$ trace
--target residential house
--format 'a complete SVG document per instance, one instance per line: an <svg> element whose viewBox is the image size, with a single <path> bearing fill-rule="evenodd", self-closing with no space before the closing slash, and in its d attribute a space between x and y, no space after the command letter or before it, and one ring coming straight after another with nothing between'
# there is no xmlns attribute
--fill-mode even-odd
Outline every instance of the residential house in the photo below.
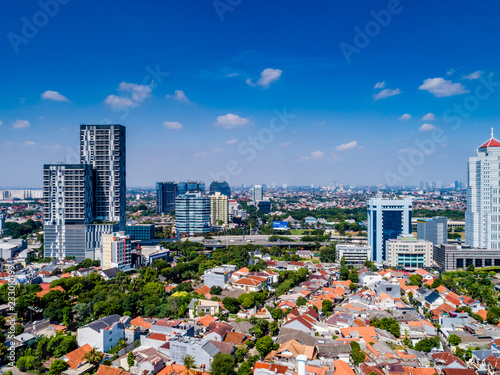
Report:
<svg viewBox="0 0 500 375"><path fill-rule="evenodd" d="M124 339L125 335L125 328L130 325L130 317L121 317L115 314L100 319L92 322L82 327L78 328L77 333L77 340L79 347L88 344L92 347L94 347L101 352L105 353L118 344L119 340Z"/></svg>

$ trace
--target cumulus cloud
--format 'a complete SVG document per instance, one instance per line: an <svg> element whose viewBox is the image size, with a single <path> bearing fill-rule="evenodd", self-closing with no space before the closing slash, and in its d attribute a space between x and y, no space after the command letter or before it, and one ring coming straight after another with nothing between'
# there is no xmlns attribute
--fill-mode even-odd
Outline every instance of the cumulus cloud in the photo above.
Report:
<svg viewBox="0 0 500 375"><path fill-rule="evenodd" d="M376 100L382 99L393 96L401 94L401 92L399 88L395 89L385 89L376 94L373 95L373 99Z"/></svg>
<svg viewBox="0 0 500 375"><path fill-rule="evenodd" d="M131 83L121 82L118 89L121 93L121 95L110 95L105 99L105 103L109 105L114 108L129 107L136 107L140 105L143 101L151 96L152 90L151 86L142 85Z"/></svg>
<svg viewBox="0 0 500 375"><path fill-rule="evenodd" d="M455 71L456 70L452 68L450 69L445 73L448 75L452 75Z"/></svg>
<svg viewBox="0 0 500 375"><path fill-rule="evenodd" d="M219 126L229 130L249 123L249 118L240 117L240 116L233 114L229 113L227 114L222 116L218 116L216 121L215 126Z"/></svg>
<svg viewBox="0 0 500 375"><path fill-rule="evenodd" d="M380 82L377 82L374 87L374 89L382 89L386 86L386 82L384 81Z"/></svg>
<svg viewBox="0 0 500 375"><path fill-rule="evenodd" d="M435 120L435 115L433 113L429 113L425 115L422 118L422 120L427 121L431 121Z"/></svg>
<svg viewBox="0 0 500 375"><path fill-rule="evenodd" d="M164 125L167 129L174 130L179 130L183 128L182 124L178 122L171 122L167 121L163 123L163 127Z"/></svg>
<svg viewBox="0 0 500 375"><path fill-rule="evenodd" d="M262 70L259 80L255 83L252 82L250 78L246 80L247 84L253 87L258 86L260 86L265 89L269 88L271 83L272 83L280 78L282 73L282 70L278 69L269 68Z"/></svg>
<svg viewBox="0 0 500 375"><path fill-rule="evenodd" d="M228 140L227 139L226 144L233 144L238 142L238 139L236 138Z"/></svg>
<svg viewBox="0 0 500 375"><path fill-rule="evenodd" d="M12 126L16 129L25 129L30 127L30 125L29 121L25 120L19 120L19 119L15 121Z"/></svg>
<svg viewBox="0 0 500 375"><path fill-rule="evenodd" d="M340 145L335 148L338 152L346 151L354 149L358 146L358 142L356 141L353 141L343 144Z"/></svg>
<svg viewBox="0 0 500 375"><path fill-rule="evenodd" d="M56 91L55 91L48 90L41 94L41 98L46 100L61 101L65 102L69 102L68 98Z"/></svg>
<svg viewBox="0 0 500 375"><path fill-rule="evenodd" d="M462 78L469 80L474 80L479 79L484 72L482 71L475 71L467 75Z"/></svg>
<svg viewBox="0 0 500 375"><path fill-rule="evenodd" d="M411 119L412 117L411 115L406 113L399 117L399 120L404 121Z"/></svg>
<svg viewBox="0 0 500 375"><path fill-rule="evenodd" d="M26 145L31 146L37 145L36 144L36 143L32 141L27 141L23 143Z"/></svg>
<svg viewBox="0 0 500 375"><path fill-rule="evenodd" d="M426 123L421 126L419 130L421 132L425 132L432 131L437 128L434 125Z"/></svg>
<svg viewBox="0 0 500 375"><path fill-rule="evenodd" d="M290 141L286 141L282 143L281 142L280 147L288 147L292 144L291 143Z"/></svg>
<svg viewBox="0 0 500 375"><path fill-rule="evenodd" d="M175 90L173 95L166 95L167 100L168 99L172 99L181 102L188 103L190 102L186 95L185 95L184 91L180 90Z"/></svg>
<svg viewBox="0 0 500 375"><path fill-rule="evenodd" d="M425 90L431 93L436 97L448 97L467 93L469 92L462 84L458 83L454 83L450 80L446 80L443 78L440 77L436 78L429 78L425 80L423 84L418 88L421 90Z"/></svg>

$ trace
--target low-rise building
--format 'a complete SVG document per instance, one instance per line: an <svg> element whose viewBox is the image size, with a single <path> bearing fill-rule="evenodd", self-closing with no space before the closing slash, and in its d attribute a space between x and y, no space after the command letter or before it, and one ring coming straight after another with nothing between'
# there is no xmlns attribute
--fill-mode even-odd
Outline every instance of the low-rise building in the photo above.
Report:
<svg viewBox="0 0 500 375"><path fill-rule="evenodd" d="M366 246L350 244L336 244L336 258L339 263L341 259L344 259L346 264L358 265L362 265L366 260L370 260L371 246Z"/></svg>
<svg viewBox="0 0 500 375"><path fill-rule="evenodd" d="M425 267L432 267L433 263L433 245L431 241L419 240L413 235L409 234L402 234L396 239L390 239L386 241L387 257L384 263L390 267L397 267L404 268L408 270L416 270Z"/></svg>
<svg viewBox="0 0 500 375"><path fill-rule="evenodd" d="M238 267L231 265L225 265L218 267L207 270L204 273L204 285L210 287L216 286L220 287L224 289L226 286L226 284L230 278L232 273L236 271Z"/></svg>
<svg viewBox="0 0 500 375"><path fill-rule="evenodd" d="M98 351L105 353L118 344L119 340L124 339L125 335L125 328L129 326L130 322L130 316L121 317L115 314L102 318L77 329L77 342L80 347L88 344L92 347L96 347Z"/></svg>
<svg viewBox="0 0 500 375"><path fill-rule="evenodd" d="M442 244L439 246L434 246L434 260L441 269L445 271L453 271L459 269L465 269L472 264L476 268L495 266L500 266L500 252L497 250L477 249L466 246L462 246L453 244Z"/></svg>
<svg viewBox="0 0 500 375"><path fill-rule="evenodd" d="M211 367L211 363L216 354L220 353L219 349L209 341L202 339L178 335L170 340L170 359L176 363L182 363L184 358L189 355L193 356L196 366L205 370L210 371Z"/></svg>

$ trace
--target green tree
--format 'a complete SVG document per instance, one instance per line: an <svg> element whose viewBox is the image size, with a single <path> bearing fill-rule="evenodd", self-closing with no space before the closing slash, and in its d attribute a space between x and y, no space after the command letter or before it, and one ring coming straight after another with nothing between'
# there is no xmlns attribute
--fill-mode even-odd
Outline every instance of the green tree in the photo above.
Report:
<svg viewBox="0 0 500 375"><path fill-rule="evenodd" d="M454 334L451 334L448 338L449 343L453 346L456 346L460 344L462 340L461 339L458 335Z"/></svg>
<svg viewBox="0 0 500 375"><path fill-rule="evenodd" d="M214 356L211 366L211 374L218 375L235 375L234 367L235 369L235 360L233 356L229 354L223 353L219 353Z"/></svg>
<svg viewBox="0 0 500 375"><path fill-rule="evenodd" d="M222 301L222 302L224 306L230 313L235 314L239 311L240 308L238 299L231 297L225 297Z"/></svg>
<svg viewBox="0 0 500 375"><path fill-rule="evenodd" d="M101 362L104 356L104 354L98 351L95 347L85 354L84 359L86 359L89 363L93 364L97 364Z"/></svg>
<svg viewBox="0 0 500 375"><path fill-rule="evenodd" d="M331 311L333 308L333 304L331 300L323 300L322 303L322 310L325 314L327 311Z"/></svg>
<svg viewBox="0 0 500 375"><path fill-rule="evenodd" d="M260 338L256 341L256 348L259 352L260 353L262 358L266 357L273 348L274 343L271 337L269 336L265 336Z"/></svg>
<svg viewBox="0 0 500 375"><path fill-rule="evenodd" d="M297 307L298 306L306 306L308 302L306 298L303 296L299 296L296 302Z"/></svg>
<svg viewBox="0 0 500 375"><path fill-rule="evenodd" d="M194 372L193 370L196 366L194 357L190 355L186 355L183 359L183 364L186 369L187 374L194 374Z"/></svg>
<svg viewBox="0 0 500 375"><path fill-rule="evenodd" d="M244 309L248 309L254 306L255 304L255 300L254 296L248 293L244 293L238 297L238 301Z"/></svg>
<svg viewBox="0 0 500 375"><path fill-rule="evenodd" d="M334 263L336 259L336 251L334 246L322 246L320 249L320 262L325 263Z"/></svg>
<svg viewBox="0 0 500 375"><path fill-rule="evenodd" d="M129 371L131 367L134 366L135 362L135 357L132 351L130 351L127 356L127 362L129 369Z"/></svg>
<svg viewBox="0 0 500 375"><path fill-rule="evenodd" d="M422 285L422 276L421 276L417 274L411 274L409 278L409 282L406 283L406 285L411 286L416 286L421 287Z"/></svg>
<svg viewBox="0 0 500 375"><path fill-rule="evenodd" d="M274 319L278 320L283 318L283 310L280 308L276 308L272 310L271 309L271 314L273 318Z"/></svg>
<svg viewBox="0 0 500 375"><path fill-rule="evenodd" d="M67 365L65 361L63 360L56 359L51 365L48 374L51 375L59 375L64 371L66 370L68 366Z"/></svg>
<svg viewBox="0 0 500 375"><path fill-rule="evenodd" d="M358 283L359 281L359 276L357 271L358 270L354 268L349 272L348 277L348 279L354 283Z"/></svg>
<svg viewBox="0 0 500 375"><path fill-rule="evenodd" d="M353 361L356 366L364 362L366 358L366 354L362 351L361 351L359 343L353 341L350 343L351 349L351 357Z"/></svg>

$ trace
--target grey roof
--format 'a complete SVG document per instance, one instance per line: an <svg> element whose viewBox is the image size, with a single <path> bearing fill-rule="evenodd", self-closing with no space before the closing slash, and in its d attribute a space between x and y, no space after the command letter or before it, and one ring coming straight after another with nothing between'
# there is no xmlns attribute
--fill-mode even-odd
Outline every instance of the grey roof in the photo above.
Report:
<svg viewBox="0 0 500 375"><path fill-rule="evenodd" d="M342 344L317 344L318 354L320 357L333 358L337 357L338 355L345 354L351 354L351 349L350 345Z"/></svg>
<svg viewBox="0 0 500 375"><path fill-rule="evenodd" d="M303 345L315 346L317 344L318 340L314 337L302 331L290 328L282 327L278 336L277 341L280 344L287 342L294 339Z"/></svg>
<svg viewBox="0 0 500 375"><path fill-rule="evenodd" d="M433 291L428 295L425 298L426 301L430 303L432 303L436 301L440 296L439 294Z"/></svg>
<svg viewBox="0 0 500 375"><path fill-rule="evenodd" d="M213 344L209 341L207 341L203 346L202 348L209 356L213 358L216 354L220 353L220 350Z"/></svg>
<svg viewBox="0 0 500 375"><path fill-rule="evenodd" d="M417 289L417 292L422 295L426 295L432 292L431 290L425 287L421 287Z"/></svg>
<svg viewBox="0 0 500 375"><path fill-rule="evenodd" d="M487 358L488 356L492 355L498 358L499 356L500 358L500 351L496 349L488 349L486 350L476 350L472 351L472 354L476 356L481 360L483 360Z"/></svg>
<svg viewBox="0 0 500 375"><path fill-rule="evenodd" d="M214 340L210 340L210 344L211 343L222 353L228 354L232 354L235 350L234 345L230 343L225 342L221 342Z"/></svg>
<svg viewBox="0 0 500 375"><path fill-rule="evenodd" d="M116 267L100 271L105 274L107 278L112 278L116 277L116 275L120 272L118 268L117 269Z"/></svg>
<svg viewBox="0 0 500 375"><path fill-rule="evenodd" d="M254 327L253 326L251 323L244 321L242 322L234 322L230 323L230 324L235 332L239 332L241 333L248 334L250 333L250 329Z"/></svg>
<svg viewBox="0 0 500 375"><path fill-rule="evenodd" d="M82 328L90 328L97 332L100 332L100 330L105 329L112 326L115 323L119 322L120 318L121 318L119 315L115 314L113 315L107 316L103 318L90 323Z"/></svg>

